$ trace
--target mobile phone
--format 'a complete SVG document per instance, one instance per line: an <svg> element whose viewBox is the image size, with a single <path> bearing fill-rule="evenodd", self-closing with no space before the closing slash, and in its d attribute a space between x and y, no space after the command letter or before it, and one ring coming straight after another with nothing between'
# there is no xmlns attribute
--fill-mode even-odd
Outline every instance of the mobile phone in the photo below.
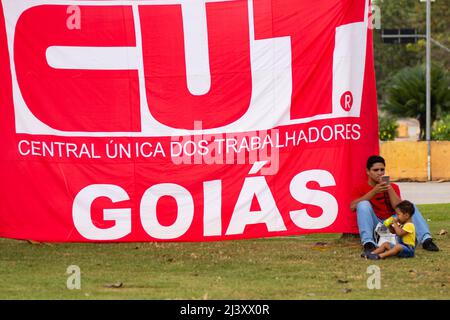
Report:
<svg viewBox="0 0 450 320"><path fill-rule="evenodd" d="M390 182L390 176L382 176L381 179L381 181L386 183L389 184Z"/></svg>

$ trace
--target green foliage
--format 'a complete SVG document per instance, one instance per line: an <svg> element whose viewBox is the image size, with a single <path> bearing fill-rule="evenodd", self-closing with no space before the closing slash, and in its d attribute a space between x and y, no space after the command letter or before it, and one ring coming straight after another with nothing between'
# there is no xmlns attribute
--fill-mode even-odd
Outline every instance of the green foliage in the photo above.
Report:
<svg viewBox="0 0 450 320"><path fill-rule="evenodd" d="M385 99L385 88L389 85L391 77L404 67L411 67L425 62L425 40L420 40L414 44L387 44L382 42L381 35L381 30L374 30L374 54L378 96L381 105ZM426 35L426 4L417 0L373 0L373 4L379 7L381 16L381 28L385 29L406 28L412 28L417 29L418 33L422 35ZM450 34L448 31L450 8L450 1L441 1L439 0L431 3L431 22L432 38L448 48L450 47ZM448 70L450 67L450 54L445 50L432 43L431 54L431 58L433 62L437 62Z"/></svg>
<svg viewBox="0 0 450 320"><path fill-rule="evenodd" d="M432 133L432 140L446 141L450 141L450 114L447 114L439 120L434 123Z"/></svg>
<svg viewBox="0 0 450 320"><path fill-rule="evenodd" d="M379 123L379 139L382 141L387 141L394 140L397 136L397 131L398 125L395 118L391 117L381 116L380 115L378 119Z"/></svg>
<svg viewBox="0 0 450 320"><path fill-rule="evenodd" d="M395 116L417 118L420 124L420 138L425 140L426 116L426 75L424 66L416 66L404 68L394 75L386 90L387 97L385 102L382 106L382 110L386 111L387 113ZM447 70L439 65L433 64L431 72L431 124L442 115L450 111L450 76Z"/></svg>

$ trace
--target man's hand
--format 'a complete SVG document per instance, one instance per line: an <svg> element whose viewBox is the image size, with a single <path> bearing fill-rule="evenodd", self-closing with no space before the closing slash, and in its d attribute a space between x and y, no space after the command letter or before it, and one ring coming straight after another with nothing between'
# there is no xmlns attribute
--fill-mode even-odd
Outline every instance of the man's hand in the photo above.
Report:
<svg viewBox="0 0 450 320"><path fill-rule="evenodd" d="M376 184L373 189L373 192L376 194L383 192L390 191L388 190L392 189L391 185L386 183L387 182L383 182Z"/></svg>

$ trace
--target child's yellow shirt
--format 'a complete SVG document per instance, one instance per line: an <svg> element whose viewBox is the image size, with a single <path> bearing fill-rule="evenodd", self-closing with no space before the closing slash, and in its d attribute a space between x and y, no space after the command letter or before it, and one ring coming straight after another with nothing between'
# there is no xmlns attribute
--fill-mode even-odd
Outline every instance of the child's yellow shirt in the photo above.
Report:
<svg viewBox="0 0 450 320"><path fill-rule="evenodd" d="M409 222L403 225L402 229L408 233L402 237L402 242L406 245L412 246L415 247L415 237L416 239L415 231L415 227L413 223Z"/></svg>

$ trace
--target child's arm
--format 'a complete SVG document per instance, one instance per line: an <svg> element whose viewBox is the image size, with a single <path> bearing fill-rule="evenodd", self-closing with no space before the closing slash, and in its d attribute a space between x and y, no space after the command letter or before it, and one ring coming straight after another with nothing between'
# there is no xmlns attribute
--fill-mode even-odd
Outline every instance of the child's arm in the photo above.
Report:
<svg viewBox="0 0 450 320"><path fill-rule="evenodd" d="M394 233L400 237L402 237L408 234L408 232L407 232L400 227L397 220L394 220L394 221L391 226L394 232L392 233Z"/></svg>
<svg viewBox="0 0 450 320"><path fill-rule="evenodd" d="M396 234L396 232L393 226L392 227L392 223L389 227L389 231L393 234Z"/></svg>

